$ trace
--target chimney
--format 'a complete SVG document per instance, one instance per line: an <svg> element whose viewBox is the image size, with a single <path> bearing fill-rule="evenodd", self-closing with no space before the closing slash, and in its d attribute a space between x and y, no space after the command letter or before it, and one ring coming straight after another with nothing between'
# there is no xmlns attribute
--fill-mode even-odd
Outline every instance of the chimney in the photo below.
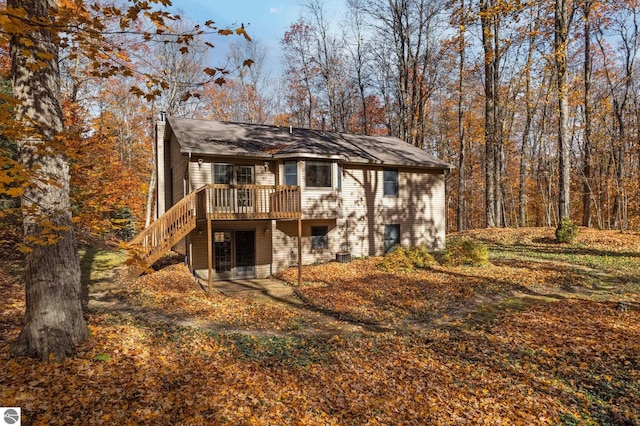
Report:
<svg viewBox="0 0 640 426"><path fill-rule="evenodd" d="M159 120L156 122L155 131L156 158L154 160L156 164L156 196L156 208L154 220L156 219L166 212L166 198L167 194L165 190L166 171L165 168L165 145L164 141L165 137L166 117L166 111L161 111L159 115Z"/></svg>

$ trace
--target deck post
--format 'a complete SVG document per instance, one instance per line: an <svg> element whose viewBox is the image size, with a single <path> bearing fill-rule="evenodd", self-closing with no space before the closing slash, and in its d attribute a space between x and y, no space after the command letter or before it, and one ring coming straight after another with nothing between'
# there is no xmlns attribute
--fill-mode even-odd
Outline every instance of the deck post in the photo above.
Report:
<svg viewBox="0 0 640 426"><path fill-rule="evenodd" d="M300 288L302 281L302 267L301 263L302 259L302 247L301 243L302 229L302 221L301 214L298 218L297 222L298 244L298 285Z"/></svg>
<svg viewBox="0 0 640 426"><path fill-rule="evenodd" d="M213 281L213 272L212 257L213 253L212 246L212 230L211 221L207 214L207 236L208 242L207 240L208 254L207 258L208 260L208 295L211 296L213 295L213 289L212 285Z"/></svg>
<svg viewBox="0 0 640 426"><path fill-rule="evenodd" d="M298 286L300 287L302 283L302 245L301 241L302 233L302 192L299 186L297 191L298 215L298 219L297 223L298 233Z"/></svg>

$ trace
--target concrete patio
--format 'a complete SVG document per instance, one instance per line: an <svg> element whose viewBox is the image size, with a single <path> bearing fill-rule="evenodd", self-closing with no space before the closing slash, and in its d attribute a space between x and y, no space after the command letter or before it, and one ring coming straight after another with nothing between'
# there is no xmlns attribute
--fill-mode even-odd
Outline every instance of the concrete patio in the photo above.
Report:
<svg viewBox="0 0 640 426"><path fill-rule="evenodd" d="M255 294L276 295L281 296L293 294L293 287L287 285L283 282L278 280L266 278L267 279L240 279L231 281L223 280L213 282L213 289L225 295L234 296ZM202 286L206 289L208 284L206 279L198 279Z"/></svg>

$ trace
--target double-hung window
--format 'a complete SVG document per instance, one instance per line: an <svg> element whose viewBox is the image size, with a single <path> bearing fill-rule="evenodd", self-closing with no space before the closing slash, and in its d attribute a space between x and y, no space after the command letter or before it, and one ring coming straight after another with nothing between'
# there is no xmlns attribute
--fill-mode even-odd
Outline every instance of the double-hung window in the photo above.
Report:
<svg viewBox="0 0 640 426"><path fill-rule="evenodd" d="M394 169L385 169L383 172L383 177L384 197L398 197L398 170Z"/></svg>
<svg viewBox="0 0 640 426"><path fill-rule="evenodd" d="M284 185L297 186L298 184L298 173L297 162L293 161L288 162L284 162L283 168L284 176L283 183Z"/></svg>
<svg viewBox="0 0 640 426"><path fill-rule="evenodd" d="M214 169L214 176L213 183L216 184L226 184L226 185L230 184L233 176L233 166L229 164L217 164L217 163L213 165Z"/></svg>

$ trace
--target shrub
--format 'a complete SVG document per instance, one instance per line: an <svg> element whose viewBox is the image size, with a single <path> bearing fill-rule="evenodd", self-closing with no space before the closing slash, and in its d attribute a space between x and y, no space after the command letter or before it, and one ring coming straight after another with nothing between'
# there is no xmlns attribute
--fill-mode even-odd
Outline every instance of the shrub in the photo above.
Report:
<svg viewBox="0 0 640 426"><path fill-rule="evenodd" d="M407 271L418 269L424 269L435 263L435 260L425 246L420 246L408 248L400 246L397 246L385 255L383 259L377 264L378 268L386 272Z"/></svg>
<svg viewBox="0 0 640 426"><path fill-rule="evenodd" d="M467 265L470 266L484 266L489 264L489 256L488 247L483 243L468 237L452 237L447 240L445 249L442 255L442 263L446 265L453 266Z"/></svg>
<svg viewBox="0 0 640 426"><path fill-rule="evenodd" d="M577 236L578 232L578 228L576 224L569 218L565 217L561 221L555 232L556 240L559 243L572 243Z"/></svg>

